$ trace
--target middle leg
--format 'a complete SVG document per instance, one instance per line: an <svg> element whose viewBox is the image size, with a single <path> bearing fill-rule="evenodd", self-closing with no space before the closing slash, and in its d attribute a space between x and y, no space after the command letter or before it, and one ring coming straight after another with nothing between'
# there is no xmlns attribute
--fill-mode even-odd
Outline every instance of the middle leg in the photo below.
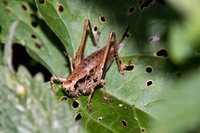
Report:
<svg viewBox="0 0 200 133"><path fill-rule="evenodd" d="M114 57L116 61L118 69L119 72L123 75L124 75L124 71L122 67L119 59L118 53L119 49L123 46L120 46L123 44L121 44L125 37L128 31L129 27L127 27L125 32L124 33L122 37L114 46Z"/></svg>
<svg viewBox="0 0 200 133"><path fill-rule="evenodd" d="M118 51L117 47L114 47L114 56L118 69L119 72L123 75L124 75L124 71L120 62L120 60L118 55Z"/></svg>

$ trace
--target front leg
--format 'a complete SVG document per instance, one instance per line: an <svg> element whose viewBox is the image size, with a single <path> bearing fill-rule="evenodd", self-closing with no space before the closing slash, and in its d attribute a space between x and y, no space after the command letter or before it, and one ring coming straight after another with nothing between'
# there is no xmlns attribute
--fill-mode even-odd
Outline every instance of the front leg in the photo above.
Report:
<svg viewBox="0 0 200 133"><path fill-rule="evenodd" d="M54 76L52 76L50 80L51 86L52 91L56 94L55 87L55 83L56 81L61 83L67 80L65 78L61 78Z"/></svg>
<svg viewBox="0 0 200 133"><path fill-rule="evenodd" d="M121 64L119 59L118 52L122 44L121 44L125 37L128 31L129 27L128 26L122 37L114 46L114 57L116 61L118 69L119 72L123 75L124 75L124 71Z"/></svg>

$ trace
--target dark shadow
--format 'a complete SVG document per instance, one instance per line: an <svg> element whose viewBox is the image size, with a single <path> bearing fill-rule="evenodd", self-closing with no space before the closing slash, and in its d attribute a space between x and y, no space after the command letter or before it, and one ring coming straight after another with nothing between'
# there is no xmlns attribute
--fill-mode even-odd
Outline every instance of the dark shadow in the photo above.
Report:
<svg viewBox="0 0 200 133"><path fill-rule="evenodd" d="M166 59L166 66L163 72L164 73L170 73L178 78L182 78L185 75L191 72L192 71L196 71L200 66L200 56L196 55L198 56L194 56L188 59L184 62L180 64L177 64L179 65L173 63L170 59Z"/></svg>
<svg viewBox="0 0 200 133"><path fill-rule="evenodd" d="M43 66L39 63L32 59L26 51L25 47L24 47L19 44L14 44L13 47L13 61L12 59L13 66L15 71L17 71L17 70L19 66L19 65L23 65L24 66L28 69L32 76L33 76L39 72L41 72L43 74L45 81L49 81L49 80L51 77L51 73Z"/></svg>

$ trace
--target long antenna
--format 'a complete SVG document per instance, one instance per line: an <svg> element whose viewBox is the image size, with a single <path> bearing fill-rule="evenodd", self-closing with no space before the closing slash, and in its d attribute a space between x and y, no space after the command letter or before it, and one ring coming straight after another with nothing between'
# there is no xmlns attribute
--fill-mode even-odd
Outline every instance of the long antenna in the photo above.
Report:
<svg viewBox="0 0 200 133"><path fill-rule="evenodd" d="M119 41L120 42L115 43L117 44L121 44L125 37L129 29L129 26L128 26L125 31L122 37Z"/></svg>

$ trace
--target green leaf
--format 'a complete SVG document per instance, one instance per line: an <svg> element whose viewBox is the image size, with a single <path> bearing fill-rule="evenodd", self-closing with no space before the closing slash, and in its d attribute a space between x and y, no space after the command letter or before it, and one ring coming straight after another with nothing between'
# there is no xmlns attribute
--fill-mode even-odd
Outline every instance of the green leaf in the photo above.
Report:
<svg viewBox="0 0 200 133"><path fill-rule="evenodd" d="M165 70L167 68L165 67L170 67L170 64L165 60L153 57L143 56L132 56L130 57L126 57L122 58L124 63L126 63L131 62L134 67L133 71L129 71L125 72L125 75L122 75L117 72L117 67L114 62L113 65L109 70L106 75L106 82L109 89L107 89L109 93L122 100L130 104L130 105L134 105L139 108L153 116L156 115L153 113L157 110L154 107L162 101L162 97L164 90L169 88L165 85L167 84L170 86L172 82L172 80L177 78L175 74L174 75L174 70L169 71ZM153 70L149 73L147 69Z"/></svg>
<svg viewBox="0 0 200 133"><path fill-rule="evenodd" d="M9 30L8 40L5 45L5 47L3 51L4 59L3 65L0 65L0 86L1 90L0 99L1 106L0 110L1 114L0 132L9 132L13 133L20 132L61 132L65 131L67 132L74 131L78 132L80 127L79 123L75 123L72 116L72 112L68 108L67 104L63 103L59 104L55 102L55 99L49 88L50 88L50 84L44 84L44 80L42 74L39 73L33 78L27 69L23 66L19 66L16 74L10 67L12 67L12 63L10 62L12 59L12 34L16 33L13 26L17 24L15 21ZM65 123L64 126L60 124ZM61 104L62 108L59 107Z"/></svg>
<svg viewBox="0 0 200 133"><path fill-rule="evenodd" d="M169 46L170 50L171 58L175 63L182 63L188 58L190 58L198 55L198 50L200 47L200 43L199 39L200 33L200 25L199 20L200 14L200 10L198 6L200 3L199 1L179 1L167 0L168 3L177 11L179 15L171 25L170 27L169 42Z"/></svg>
<svg viewBox="0 0 200 133"><path fill-rule="evenodd" d="M199 70L197 71L195 70L184 76L186 77L181 80L170 90L166 91L166 96L163 97L165 100L158 106L157 111L157 118L159 118L159 124L158 121L155 125L157 130L152 132L154 133L161 133L159 132L166 133L172 132L174 133L195 132L199 132L200 119L200 108L199 103L200 99L199 95L200 91L199 85L200 87L200 75L199 77L200 72Z"/></svg>
<svg viewBox="0 0 200 133"><path fill-rule="evenodd" d="M100 91L97 88L91 102L92 112L88 112L86 104L87 102L87 96L80 96L78 100L80 106L74 109L78 118L82 115L82 122L86 131L93 132L101 131L110 132L118 132L131 131L142 132L151 130L151 121L155 120L154 118L155 106L162 100L163 90L167 88L165 84L171 85L173 78L176 79L175 70L167 71L166 68L172 66L165 57L168 56L166 48L165 35L166 33L168 12L167 8L161 5L157 2L150 3L148 7L143 8L142 3L123 1L113 2L115 1L83 1L53 0L45 1L35 0L37 6L42 16L46 22L60 39L63 43L68 53L74 56L79 46L82 37L84 21L87 17L90 20L93 28L96 27L100 29L101 33L99 43L99 47L104 47L110 30L116 32L118 41L120 39L128 25L130 26L129 35L123 42L124 47L120 53L120 57L125 64L131 63L135 68L131 71L127 71L124 76L120 75L114 62L106 74L106 87L111 103L102 100ZM86 39L85 56L86 56L100 48L93 47L91 39ZM127 121L128 125L124 127L122 124L123 120ZM105 18L105 22L100 21L103 16ZM146 72L148 68L152 70L151 72ZM72 100L68 99L69 103L72 104ZM134 8L132 13L130 8ZM63 96L59 92L59 97ZM158 11L162 8L163 12ZM66 39L66 36L71 37ZM162 58L157 57L162 55ZM99 117L102 120L98 120Z"/></svg>
<svg viewBox="0 0 200 133"><path fill-rule="evenodd" d="M128 104L122 100L117 99L117 98L110 95L108 95L109 101L105 101L102 97L102 93L100 90L96 90L91 102L91 112L88 112L87 105L87 97L81 97L76 101L80 104L78 108L74 108L77 112L75 114L75 119L78 119L81 114L82 125L83 123L83 128L89 132L96 132L100 131L107 132L133 132L131 131L138 132L142 132L142 130L148 131L152 128L150 122L150 121L154 119L141 110L136 107L129 104ZM73 102L71 102L72 106L73 108Z"/></svg>
<svg viewBox="0 0 200 133"><path fill-rule="evenodd" d="M84 21L87 17L90 20L93 28L97 27L101 32L99 43L99 47L94 47L89 36L86 40L85 57L100 48L104 47L110 31L115 31L118 40L120 39L128 25L130 27L128 35L123 42L123 48L120 53L120 58L123 63L129 65L134 69L128 69L123 76L119 74L115 62L106 73L106 85L107 95L110 101L106 101L102 99L100 88L96 88L94 95L91 101L91 107L92 111L88 113L87 104L87 96L80 96L77 100L78 104L68 97L68 106L64 100L62 105L54 103L58 109L71 108L73 120L72 124L77 124L81 124L81 132L97 132L101 131L106 132L150 132L153 128L153 123L159 119L158 112L158 107L162 105L165 99L171 98L171 96L165 97L167 90L174 88L174 84L184 76L185 72L193 68L197 68L199 64L197 60L190 60L191 64L185 64L185 66L174 66L167 57L169 56L172 60L176 60L171 52L182 51L181 54L176 53L180 58L177 62L181 61L184 54L184 58L188 57L197 45L186 47L187 43L191 43L196 36L197 31L193 32L188 32L188 35L195 35L192 41L185 36L179 36L186 31L179 24L175 25L173 29L168 32L169 27L169 23L173 20L176 15L167 5L157 1L115 1L98 0L94 1L89 0L85 1L55 0L35 0L39 13L34 10L34 5L29 6L26 2L21 2L28 6L26 12L20 2L14 1L9 1L7 6L0 4L1 10L4 14L0 18L3 23L0 39L4 42L11 22L17 19L20 23L16 30L15 41L19 42L24 45L32 56L49 70L53 70L59 76L69 75L68 70L65 66L65 60L62 53L65 49L73 58L80 43L82 37ZM38 23L39 25L35 27L31 23L32 22L31 12L39 19L38 22L42 21L40 15L41 14L47 24ZM175 48L170 49L169 55L168 53L166 37L170 34L172 44ZM49 35L49 30L46 32L47 25L48 25L60 40L62 44L56 39L54 34ZM64 95L60 85L58 85L59 94L58 98ZM31 36L33 31L37 35L37 39L33 41ZM34 44L44 44L41 48L37 48ZM184 47L180 48L180 43L186 43ZM61 116L61 125L64 126L63 118ZM49 83L43 87L49 88ZM26 82L28 83L29 78L25 78ZM181 125L182 129L187 123ZM58 111L55 115L61 115ZM10 82L9 79L7 83L8 86ZM174 127L171 131L178 128ZM193 21L198 25L197 21ZM38 89L38 94L41 93ZM26 30L27 34L24 34ZM21 73L27 73L22 71ZM193 119L197 123L196 119Z"/></svg>
<svg viewBox="0 0 200 133"><path fill-rule="evenodd" d="M0 17L2 32L0 35L0 38L5 44L7 36L9 27L10 27L12 22L16 20L20 22L17 26L15 31L13 43L19 43L27 48L27 50L34 59L38 61L45 66L48 70L57 74L57 75L61 75L64 76L63 71L68 72L68 70L66 66L65 67L66 62L65 58L62 53L64 50L63 48L61 53L59 50L60 45L62 46L58 40L49 29L41 19L36 16L38 14L31 9L31 5L28 4L28 2L20 1L10 0L5 7L2 2L0 3L2 15ZM57 64L59 64L59 69L57 69Z"/></svg>
<svg viewBox="0 0 200 133"><path fill-rule="evenodd" d="M155 52L161 49L166 47L162 41L158 41L152 42L156 45L151 45L149 39L154 36L158 35L159 38L163 38L166 30L167 16L167 8L165 11L165 7L156 2L150 4L148 9L144 8L142 11L139 7L141 5L136 1L132 2L124 1L118 1L117 3L113 1L76 1L72 2L68 0L50 0L42 2L39 0L35 0L37 6L39 10L46 22L61 40L64 42L63 38L66 40L70 40L65 38L65 37L68 32L71 42L70 44L64 44L67 51L73 56L78 48L82 37L84 24L85 19L88 18L91 22L93 28L96 27L100 29L101 35L99 41L99 47L105 46L106 41L108 37L110 31L116 32L117 38L119 41L128 25L129 27L130 38L124 41L124 48L120 54L123 56L142 54L149 54L153 56ZM89 55L89 54L94 51L98 49L94 47L88 35L88 39L86 41L86 47L85 56ZM161 8L163 8L164 12L158 12L156 16L151 15L157 11ZM105 23L100 20L101 16L105 18ZM63 12L59 11L59 7L63 7ZM134 8L133 12L129 13L130 8ZM60 29L67 29L64 34ZM71 45L72 49L67 45ZM163 17L164 14L166 18Z"/></svg>
<svg viewBox="0 0 200 133"><path fill-rule="evenodd" d="M1 77L0 78L0 85L1 91L0 95L1 99L0 100L1 106L0 110L1 114L1 131L6 132L12 133L21 132L58 132L62 133L63 131L67 132L72 131L78 132L80 127L79 123L74 123L72 112L69 109L68 105L64 103L57 103L54 96L49 88L49 84L44 84L43 78L41 74L37 74L33 79L27 69L21 66L19 68L17 73L12 73L5 67L1 65L0 70Z"/></svg>
<svg viewBox="0 0 200 133"><path fill-rule="evenodd" d="M46 18L46 21L47 23L56 34L62 42L67 50L70 52L74 50L73 49L72 45L70 45L71 43L70 36L68 32L68 29L65 23L64 22L63 18L59 15L59 11L58 10L59 6L64 6L62 5L61 5L55 1L46 1L43 3L38 5L41 5L41 7L40 6L38 7L43 9L40 13ZM67 10L66 8L63 10ZM41 3L40 0L39 3ZM70 54L72 54L71 52Z"/></svg>

